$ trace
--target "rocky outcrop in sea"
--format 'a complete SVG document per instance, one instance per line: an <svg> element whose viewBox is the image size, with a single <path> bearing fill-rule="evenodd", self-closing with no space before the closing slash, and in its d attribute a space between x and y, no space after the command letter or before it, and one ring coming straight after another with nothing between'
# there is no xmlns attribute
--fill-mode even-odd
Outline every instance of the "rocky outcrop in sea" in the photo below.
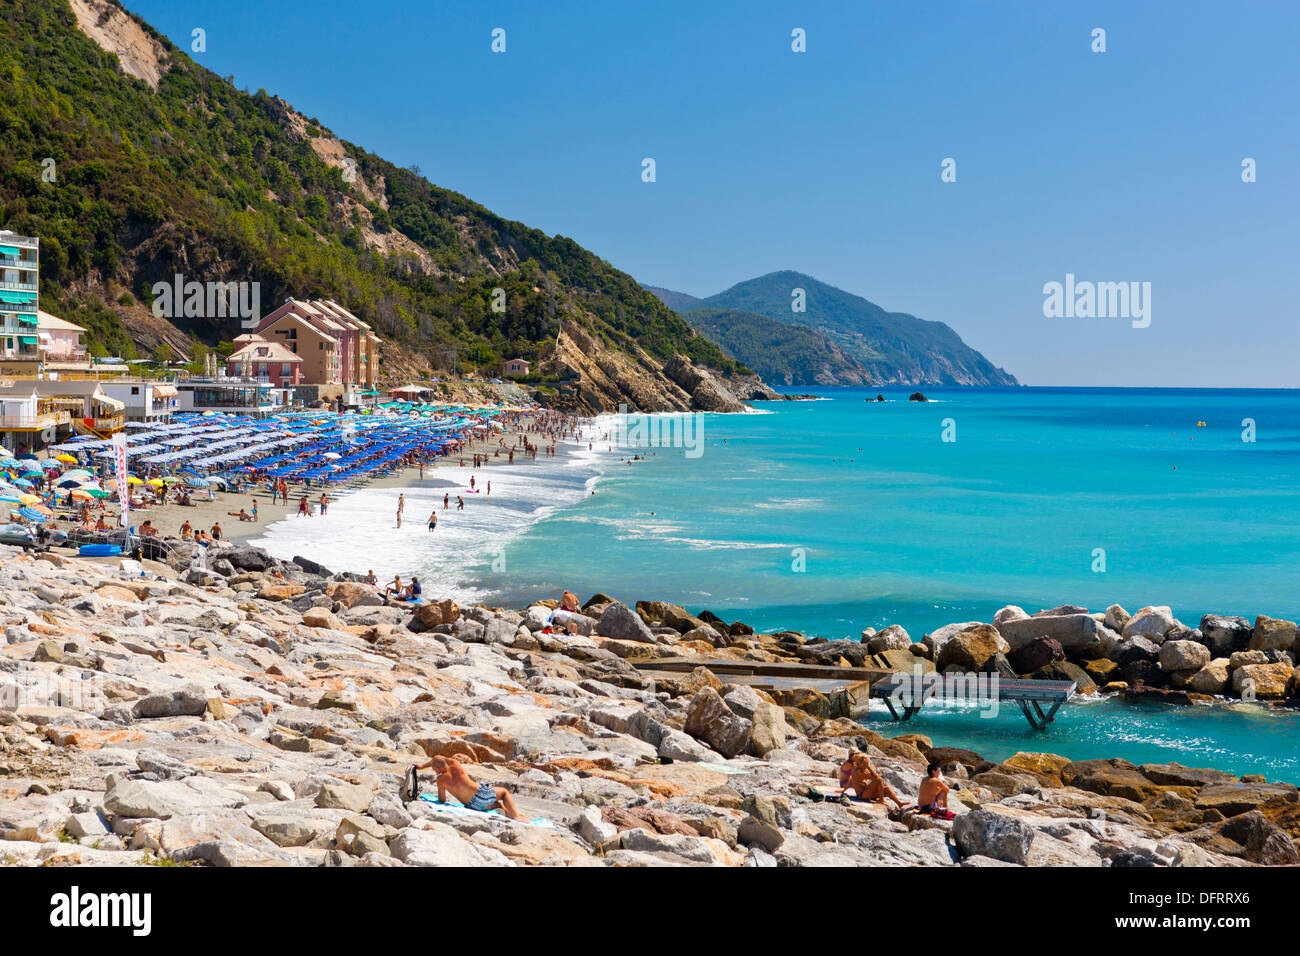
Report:
<svg viewBox="0 0 1300 956"><path fill-rule="evenodd" d="M303 558L284 563L255 548L229 546L192 571L178 550L175 565L0 551L0 864L356 866L479 865L639 866L1012 865L1233 865L1299 863L1300 809L1295 785L1170 764L1135 766L1119 758L1077 761L1030 751L996 763L912 733L886 739L851 718L865 698L851 678L840 692L791 691L774 694L725 683L703 666L652 679L639 664L669 657L863 662L882 653L915 655L891 630L858 642L816 642L794 633L768 634L659 601L627 607L600 594L590 599L567 634L549 632L550 607L464 609L445 599L413 608L384 598L349 574L334 574ZM817 801L809 788L834 786L834 773L850 747L867 751L889 785L913 800L928 761L941 764L951 785L955 820L889 817L882 806ZM436 754L458 757L477 781L511 788L529 824L404 798L401 780L411 764ZM1002 636L1007 620L928 637L922 645L945 667L973 664L986 645L1009 660L1035 640Z"/></svg>
<svg viewBox="0 0 1300 956"><path fill-rule="evenodd" d="M1002 608L991 623L967 622L945 625L915 643L902 627L863 630L862 641L869 654L861 659L894 671L937 671L944 674L979 672L1043 679L1076 681L1079 693L1116 693L1132 700L1155 700L1186 704L1232 698L1288 707L1300 706L1300 643L1295 622L1260 615L1252 622L1244 617L1208 614L1195 629L1174 618L1169 606L1147 606L1132 614L1116 603L1101 613L1077 606L1063 606L1030 614L1015 605ZM834 653L822 646L814 652L823 659ZM853 647L855 642L826 642Z"/></svg>

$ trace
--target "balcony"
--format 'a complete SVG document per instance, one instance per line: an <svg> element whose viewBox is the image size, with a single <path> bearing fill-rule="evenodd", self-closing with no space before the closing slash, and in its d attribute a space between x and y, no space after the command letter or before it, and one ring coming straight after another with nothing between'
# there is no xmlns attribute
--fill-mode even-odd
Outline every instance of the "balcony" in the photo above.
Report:
<svg viewBox="0 0 1300 956"><path fill-rule="evenodd" d="M82 364L90 362L91 357L85 348L77 349L66 352L60 352L52 351L48 345L41 345L40 347L46 361L51 363Z"/></svg>
<svg viewBox="0 0 1300 956"><path fill-rule="evenodd" d="M34 414L0 415L0 431L12 430L19 431L33 431L42 430L48 427L69 424L72 420L69 412L45 412Z"/></svg>
<svg viewBox="0 0 1300 956"><path fill-rule="evenodd" d="M98 432L112 432L121 430L125 424L125 418L124 413L107 417L99 417L83 420L86 426Z"/></svg>
<svg viewBox="0 0 1300 956"><path fill-rule="evenodd" d="M38 284L34 282L10 281L0 280L0 289L22 291L39 292Z"/></svg>

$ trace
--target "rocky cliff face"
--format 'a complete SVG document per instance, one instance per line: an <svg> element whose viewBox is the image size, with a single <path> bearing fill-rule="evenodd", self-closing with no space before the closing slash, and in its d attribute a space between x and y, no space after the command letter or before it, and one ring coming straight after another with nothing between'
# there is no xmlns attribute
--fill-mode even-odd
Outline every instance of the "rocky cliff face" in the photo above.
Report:
<svg viewBox="0 0 1300 956"><path fill-rule="evenodd" d="M571 381L556 386L554 391L539 390L536 397L545 405L587 414L618 411L622 405L629 411L685 411L742 412L750 401L785 400L755 375L722 375L678 353L662 363L628 339L616 346L568 322L560 336L555 360L543 368Z"/></svg>

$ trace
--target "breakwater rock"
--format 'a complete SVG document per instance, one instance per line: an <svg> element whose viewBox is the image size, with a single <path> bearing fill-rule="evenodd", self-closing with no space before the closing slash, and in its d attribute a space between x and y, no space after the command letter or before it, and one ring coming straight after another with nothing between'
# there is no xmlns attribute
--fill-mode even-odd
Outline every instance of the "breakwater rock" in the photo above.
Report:
<svg viewBox="0 0 1300 956"><path fill-rule="evenodd" d="M910 670L916 663L899 651L909 651L947 675L997 668L1002 675L1076 681L1081 693L1120 693L1130 699L1154 699L1183 704L1223 697L1295 707L1300 704L1300 643L1295 622L1259 615L1252 621L1238 616L1205 615L1196 628L1175 619L1167 606L1146 606L1132 614L1117 604L1100 613L1076 606L1064 606L1029 614L1015 605L1002 608L991 623L967 622L941 627L914 645L909 639L881 640L888 630L864 632L862 640L873 653L896 652L876 661L895 670Z"/></svg>

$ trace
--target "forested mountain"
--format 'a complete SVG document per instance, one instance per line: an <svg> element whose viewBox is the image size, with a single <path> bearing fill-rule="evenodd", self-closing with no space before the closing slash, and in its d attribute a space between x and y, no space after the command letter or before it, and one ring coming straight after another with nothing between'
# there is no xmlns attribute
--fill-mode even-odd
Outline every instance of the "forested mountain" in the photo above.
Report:
<svg viewBox="0 0 1300 956"><path fill-rule="evenodd" d="M42 308L88 327L92 352L134 357L167 342L175 349L198 351L238 335L237 321L208 315L166 320L151 313L151 286L180 272L187 280L259 282L263 313L290 297L336 299L402 349L436 360L458 348L461 368L492 368L502 358L524 357L546 372L561 326L591 344L585 360L604 361L613 384L639 376L669 392L661 367L678 354L725 377L746 371L637 282L573 241L506 220L457 193L341 139L266 91L246 92L206 69L113 0L4 0L0 31L0 227L42 239ZM505 289L505 313L492 311L493 289ZM618 395L591 394L590 400L617 401Z"/></svg>
<svg viewBox="0 0 1300 956"><path fill-rule="evenodd" d="M808 327L784 323L757 313L726 309L699 308L682 314L700 332L719 344L728 355L743 361L766 381L772 384L790 386L871 385L871 375L858 361L848 356L822 332Z"/></svg>
<svg viewBox="0 0 1300 956"><path fill-rule="evenodd" d="M1016 379L965 343L955 331L943 322L923 320L907 313L889 312L865 299L798 272L780 271L742 282L718 294L699 300L683 317L700 326L695 309L718 309L759 314L782 324L815 329L846 358L860 365L873 384L1016 385ZM751 349L732 349L732 354L763 374L766 346L756 331ZM802 290L802 311L795 311L796 290Z"/></svg>

